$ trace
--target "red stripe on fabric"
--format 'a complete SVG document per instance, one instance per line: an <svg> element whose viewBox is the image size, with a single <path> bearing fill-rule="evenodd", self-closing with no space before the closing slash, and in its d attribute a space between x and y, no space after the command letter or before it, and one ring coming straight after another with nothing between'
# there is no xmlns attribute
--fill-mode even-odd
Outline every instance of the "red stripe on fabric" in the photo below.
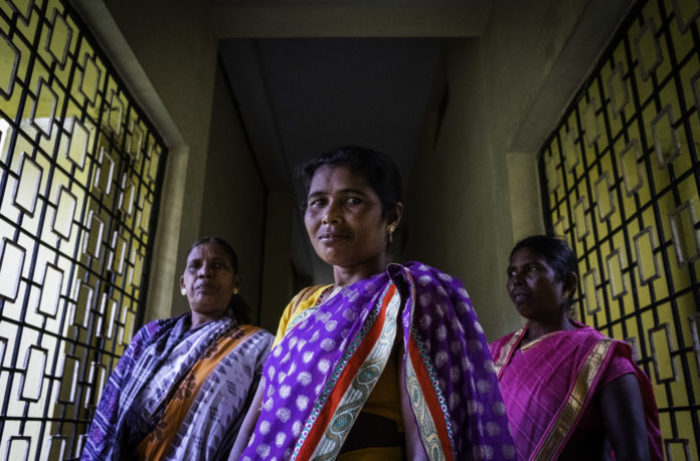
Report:
<svg viewBox="0 0 700 461"><path fill-rule="evenodd" d="M364 339L350 359L340 376L333 390L300 450L297 459L310 459L315 449L325 432L339 404L355 377L357 371L369 354L381 334L386 316L387 307L397 288L392 284L384 297L378 317Z"/></svg>
<svg viewBox="0 0 700 461"><path fill-rule="evenodd" d="M420 386L436 428L437 433L440 440L447 460L454 460L449 437L447 431L447 426L438 400L424 364L414 339L410 336L409 340L408 351Z"/></svg>

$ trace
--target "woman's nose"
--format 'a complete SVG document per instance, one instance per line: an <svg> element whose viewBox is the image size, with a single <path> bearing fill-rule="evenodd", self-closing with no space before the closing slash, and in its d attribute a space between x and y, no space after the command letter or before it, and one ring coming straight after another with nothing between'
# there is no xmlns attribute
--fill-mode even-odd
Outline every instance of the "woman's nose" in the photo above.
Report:
<svg viewBox="0 0 700 461"><path fill-rule="evenodd" d="M509 282L512 285L519 285L523 283L522 271L515 271L510 275Z"/></svg>
<svg viewBox="0 0 700 461"><path fill-rule="evenodd" d="M327 214L323 216L322 221L323 224L329 224L333 223L334 224L339 222L338 216L334 215Z"/></svg>
<svg viewBox="0 0 700 461"><path fill-rule="evenodd" d="M205 263L200 267L198 275L200 277L210 277L212 274L212 266L208 264Z"/></svg>
<svg viewBox="0 0 700 461"><path fill-rule="evenodd" d="M340 212L340 207L333 202L331 202L328 207L327 212L322 218L322 224L335 224L339 222L342 216Z"/></svg>

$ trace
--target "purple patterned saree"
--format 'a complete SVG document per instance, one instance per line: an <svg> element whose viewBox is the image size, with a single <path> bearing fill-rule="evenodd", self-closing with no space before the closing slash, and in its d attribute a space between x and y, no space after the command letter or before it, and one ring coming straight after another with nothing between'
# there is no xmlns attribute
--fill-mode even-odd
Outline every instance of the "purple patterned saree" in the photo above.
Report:
<svg viewBox="0 0 700 461"><path fill-rule="evenodd" d="M508 429L505 410L487 343L472 307L466 290L458 280L421 263L410 263L406 266L390 265L386 271L347 287L298 323L271 352L263 370L265 390L262 410L242 460L323 460L336 458L351 428L389 359L397 333L402 336L404 373L401 380L409 397L413 416L419 431L422 446L428 459L515 459L515 451ZM400 319L402 328L396 329Z"/></svg>
<svg viewBox="0 0 700 461"><path fill-rule="evenodd" d="M81 460L160 459L186 459L209 460L225 459L228 455L252 396L251 390L256 388L260 371L273 338L271 334L261 328L238 324L230 314L190 330L191 314L187 313L175 318L152 321L140 329L133 338L111 375L99 401L82 454Z"/></svg>

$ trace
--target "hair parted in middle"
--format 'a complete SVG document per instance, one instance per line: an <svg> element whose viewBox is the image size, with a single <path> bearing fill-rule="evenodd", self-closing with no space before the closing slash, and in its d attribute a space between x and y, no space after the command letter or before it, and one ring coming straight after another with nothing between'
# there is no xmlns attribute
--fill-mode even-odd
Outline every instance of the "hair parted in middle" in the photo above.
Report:
<svg viewBox="0 0 700 461"><path fill-rule="evenodd" d="M366 178L367 182L380 199L383 213L391 212L402 199L402 184L400 174L395 163L388 155L368 148L352 145L347 145L319 155L298 167L298 173L302 181L305 197L309 192L309 188L315 172L322 166L345 166L355 173L360 174ZM302 200L302 209L306 209L306 201Z"/></svg>

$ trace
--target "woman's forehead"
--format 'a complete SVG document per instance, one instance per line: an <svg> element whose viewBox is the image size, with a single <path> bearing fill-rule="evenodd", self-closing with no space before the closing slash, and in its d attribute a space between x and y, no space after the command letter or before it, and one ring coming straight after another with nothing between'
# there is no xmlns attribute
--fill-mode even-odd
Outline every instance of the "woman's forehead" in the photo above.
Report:
<svg viewBox="0 0 700 461"><path fill-rule="evenodd" d="M525 264L531 262L538 262L543 263L549 266L549 264L546 257L540 253L528 247L524 247L515 251L511 254L510 261L511 265L516 265Z"/></svg>
<svg viewBox="0 0 700 461"><path fill-rule="evenodd" d="M367 179L363 173L355 170L346 165L323 165L316 170L312 179L310 186L309 193L312 194L319 191L326 191L330 189L334 190L339 189L364 189L370 187L368 183Z"/></svg>
<svg viewBox="0 0 700 461"><path fill-rule="evenodd" d="M198 245L192 249L188 255L188 260L195 259L199 259L205 257L211 258L214 257L228 258L228 254L218 243L214 242L206 242Z"/></svg>

